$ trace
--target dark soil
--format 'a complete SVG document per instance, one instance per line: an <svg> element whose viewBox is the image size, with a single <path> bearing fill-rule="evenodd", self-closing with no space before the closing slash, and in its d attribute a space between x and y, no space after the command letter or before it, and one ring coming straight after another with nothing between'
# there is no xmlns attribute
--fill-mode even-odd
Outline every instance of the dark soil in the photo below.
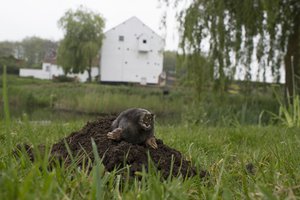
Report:
<svg viewBox="0 0 300 200"><path fill-rule="evenodd" d="M52 146L52 150L51 152L52 156L67 164L70 163L70 156L65 145L67 144L74 158L75 157L79 157L86 154L94 162L94 156L92 148L92 137L97 147L98 153L107 171L111 171L115 169L121 168L125 165L130 166L130 175L134 176L135 172L141 172L143 168L148 169L148 151L156 169L159 170L163 178L167 178L171 172L174 177L180 175L187 177L198 175L202 177L206 176L206 171L201 171L197 172L196 168L192 166L190 162L185 159L180 152L165 145L162 140L158 139L157 140L158 149L153 149L144 145L135 145L124 141L118 142L109 140L106 135L111 129L111 124L115 117L104 117L92 122L88 122L81 130L72 133L68 136ZM34 155L30 146L24 145L25 150L27 151L30 158L34 161ZM83 165L83 159L79 159L78 164L79 166ZM173 159L173 169L171 170L171 165ZM43 151L43 144L39 148Z"/></svg>

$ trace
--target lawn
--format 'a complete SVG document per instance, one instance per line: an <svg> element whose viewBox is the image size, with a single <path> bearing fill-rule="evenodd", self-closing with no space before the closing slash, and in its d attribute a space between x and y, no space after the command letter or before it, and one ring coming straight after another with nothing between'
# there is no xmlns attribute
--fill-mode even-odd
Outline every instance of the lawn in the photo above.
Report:
<svg viewBox="0 0 300 200"><path fill-rule="evenodd" d="M113 114L118 113L127 108L134 107L144 107L154 112L159 116L163 116L167 115L176 118L180 117L184 105L182 97L189 92L178 89L171 91L169 95L163 95L163 89L156 87L143 87L136 85L108 85L96 83L64 83L33 79L29 78L20 78L16 76L10 75L7 78L8 96L10 108L12 113L19 117L24 113L31 113L42 108L54 111L60 111L90 115ZM0 91L2 94L2 77L0 77ZM40 113L37 118L32 120L38 120L44 117Z"/></svg>
<svg viewBox="0 0 300 200"><path fill-rule="evenodd" d="M14 122L6 134L3 126L1 126L0 145L0 195L1 199L113 199L234 199L282 199L286 198L298 199L300 195L300 155L298 151L300 147L299 128L288 129L281 127L269 126L271 127L243 126L222 128L206 127L191 125L157 125L156 137L162 139L164 143L182 152L197 168L209 170L210 175L208 179L202 180L198 177L186 179L179 177L162 181L156 172L142 173L142 179L123 180L116 172L105 173L102 164L95 162L91 175L84 169L79 170L75 166L66 168L58 166L51 170L47 169L47 160L42 157L33 163L29 161L25 154L19 160L12 157L10 153L16 144L23 142L31 143L35 146L42 143L50 145L74 131L81 129L85 122L81 121L74 121L66 123L37 124L28 122Z"/></svg>
<svg viewBox="0 0 300 200"><path fill-rule="evenodd" d="M221 99L212 94L207 95L201 102L196 103L192 101L188 91L176 90L164 98L159 88L144 88L133 86L113 86L94 84L83 84L55 83L48 81L39 81L32 79L23 79L8 76L8 95L10 111L14 107L25 112L19 116L12 116L9 124L0 119L0 199L181 199L300 199L300 156L298 152L300 148L300 128L287 128L285 124L276 123L268 113L263 111L270 111L276 116L275 110L279 108L275 98L265 92L247 97L240 95L229 95ZM91 173L85 168L78 168L75 163L67 167L58 165L50 170L48 160L51 145L75 131L80 130L87 122L87 118L81 117L69 119L45 120L41 118L34 119L23 108L24 99L26 108L38 104L41 108L60 109L68 109L82 112L93 113L88 119L93 120L101 113L116 113L127 107L137 106L150 108L159 114L168 111L169 115L179 114L180 120L165 122L163 117L156 118L156 137L163 140L165 144L180 151L198 170L205 169L210 173L204 180L197 176L192 178L180 177L175 177L163 180L158 172L150 168L148 173L140 172L138 177L130 179L123 178L117 171L106 172L99 156L94 163L87 163L93 166ZM31 144L35 147L42 143L47 146L46 153L41 155L32 163L24 151L19 158L12 157L12 152L18 143L26 143ZM94 152L96 159L98 152Z"/></svg>

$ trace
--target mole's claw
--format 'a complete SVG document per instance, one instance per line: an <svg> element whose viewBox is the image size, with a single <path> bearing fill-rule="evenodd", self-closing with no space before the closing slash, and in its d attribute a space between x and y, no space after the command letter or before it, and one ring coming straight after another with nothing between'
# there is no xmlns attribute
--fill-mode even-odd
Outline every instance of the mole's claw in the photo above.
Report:
<svg viewBox="0 0 300 200"><path fill-rule="evenodd" d="M157 149L158 147L156 143L154 144L153 144L150 146L154 149Z"/></svg>
<svg viewBox="0 0 300 200"><path fill-rule="evenodd" d="M113 133L112 132L108 132L107 134L107 138L110 139L114 139Z"/></svg>
<svg viewBox="0 0 300 200"><path fill-rule="evenodd" d="M156 139L154 137L150 137L152 138L147 139L146 144L153 148L153 149L157 149L158 147L157 142L156 144Z"/></svg>
<svg viewBox="0 0 300 200"><path fill-rule="evenodd" d="M123 130L121 128L117 128L115 129L111 132L109 132L107 133L107 137L108 139L117 140L117 141L121 140L121 135Z"/></svg>

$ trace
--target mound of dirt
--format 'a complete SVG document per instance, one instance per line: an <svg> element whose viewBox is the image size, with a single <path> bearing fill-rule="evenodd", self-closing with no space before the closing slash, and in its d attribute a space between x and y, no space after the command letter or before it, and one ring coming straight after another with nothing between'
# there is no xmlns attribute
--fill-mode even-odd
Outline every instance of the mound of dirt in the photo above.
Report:
<svg viewBox="0 0 300 200"><path fill-rule="evenodd" d="M130 175L134 176L135 172L140 172L143 168L148 169L148 152L157 170L159 170L163 178L167 178L171 172L173 176L177 176L180 174L185 177L190 177L198 174L201 177L207 176L205 171L196 172L195 167L191 166L190 162L185 159L180 152L165 145L162 140L158 139L157 140L158 149L152 149L144 145L135 145L124 141L118 142L108 139L106 135L111 129L111 124L115 117L104 117L92 122L88 122L81 130L72 133L68 136L52 146L51 154L60 160L67 163L70 162L70 156L66 147L66 143L68 146L70 151L74 157L87 154L92 161L94 160L94 155L92 149L91 137L97 146L98 153L107 171L111 171L117 168L121 168L125 165L130 166ZM25 148L33 161L34 159L34 155L31 148L27 145ZM77 165L81 166L84 162L80 159ZM173 169L171 170L172 161L173 163ZM39 149L43 149L42 145Z"/></svg>

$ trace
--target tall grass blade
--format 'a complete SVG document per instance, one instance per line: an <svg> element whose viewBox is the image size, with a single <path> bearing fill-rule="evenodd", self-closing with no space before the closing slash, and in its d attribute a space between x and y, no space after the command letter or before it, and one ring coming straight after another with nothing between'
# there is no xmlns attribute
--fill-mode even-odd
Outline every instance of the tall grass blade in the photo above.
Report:
<svg viewBox="0 0 300 200"><path fill-rule="evenodd" d="M300 104L299 95L295 95L292 97L288 96L287 98L289 99L286 104L282 102L282 101L277 93L274 93L279 104L279 113L277 114L271 113L273 112L267 112L269 113L273 116L275 120L277 120L289 128L296 127L300 127Z"/></svg>
<svg viewBox="0 0 300 200"><path fill-rule="evenodd" d="M214 189L215 190L215 194L214 192L212 199L214 200L218 199L218 195L221 187L221 183L224 170L225 161L223 161L219 175L217 181L217 183Z"/></svg>
<svg viewBox="0 0 300 200"><path fill-rule="evenodd" d="M107 181L107 177L101 177L102 174L104 174L104 168L102 164L102 160L100 159L95 141L92 139L91 138L92 144L92 148L94 156L94 161L96 165L94 169L93 179L94 184L93 189L93 194L92 199L101 200L99 199L104 199L105 189L105 185Z"/></svg>
<svg viewBox="0 0 300 200"><path fill-rule="evenodd" d="M8 128L10 124L10 119L9 104L8 100L7 85L7 72L6 65L4 65L3 70L3 84L2 82L3 87L2 92L4 108L4 116L5 124L6 128Z"/></svg>

